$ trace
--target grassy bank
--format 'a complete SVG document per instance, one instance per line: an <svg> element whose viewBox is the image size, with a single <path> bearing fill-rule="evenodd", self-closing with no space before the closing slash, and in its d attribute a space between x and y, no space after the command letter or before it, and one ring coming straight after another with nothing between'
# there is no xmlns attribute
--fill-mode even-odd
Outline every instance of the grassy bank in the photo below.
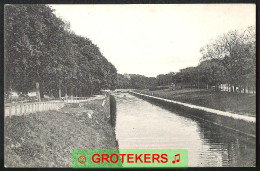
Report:
<svg viewBox="0 0 260 171"><path fill-rule="evenodd" d="M203 111L196 109L189 108L185 106L164 101L140 95L134 94L132 92L132 94L159 106L168 110L172 111L177 114L182 115L186 117L190 117L196 120L199 120L199 122L210 123L221 127L230 131L234 131L242 135L247 135L247 138L254 138L256 134L256 124L247 122L247 121L235 119L229 117L218 115L213 114L205 111Z"/></svg>
<svg viewBox="0 0 260 171"><path fill-rule="evenodd" d="M4 144L5 156L5 167L71 167L71 153L72 149L117 149L118 145L115 136L114 128L111 124L108 112L110 111L110 103L108 99L104 106L102 106L103 100L101 99L96 99L85 103L68 105L58 111L51 111L31 114L23 116L13 116L5 118L5 140Z"/></svg>
<svg viewBox="0 0 260 171"><path fill-rule="evenodd" d="M225 111L231 112L244 115L252 116L256 116L256 96L254 95L242 94L238 93L222 92L211 91L205 90L189 89L179 90L173 91L169 89L164 89L166 90L158 90L154 91L144 90L137 90L137 92L145 94L172 100L174 100L182 102L196 105L215 109Z"/></svg>

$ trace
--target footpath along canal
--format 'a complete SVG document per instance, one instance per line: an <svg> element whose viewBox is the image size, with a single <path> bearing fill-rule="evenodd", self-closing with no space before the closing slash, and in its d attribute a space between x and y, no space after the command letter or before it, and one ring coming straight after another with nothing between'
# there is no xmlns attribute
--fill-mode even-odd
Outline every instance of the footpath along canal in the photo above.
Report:
<svg viewBox="0 0 260 171"><path fill-rule="evenodd" d="M189 161L189 167L200 167L223 166L255 166L256 150L255 138L249 137L213 124L204 121L200 119L193 118L190 114L182 114L173 112L166 109L161 106L156 105L126 93L115 93L114 95L117 103L116 134L119 146L119 149L188 149Z"/></svg>

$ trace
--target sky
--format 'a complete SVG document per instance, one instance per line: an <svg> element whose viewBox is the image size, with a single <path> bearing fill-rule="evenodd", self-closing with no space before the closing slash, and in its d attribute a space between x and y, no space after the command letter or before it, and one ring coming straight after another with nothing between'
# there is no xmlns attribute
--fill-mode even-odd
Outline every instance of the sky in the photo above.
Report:
<svg viewBox="0 0 260 171"><path fill-rule="evenodd" d="M102 54L117 68L118 73L139 74L151 77L172 72L177 72L181 69L192 66L198 65L201 57L200 50L206 44L220 35L234 29L240 30L245 29L249 26L255 25L256 20L255 16L256 12L256 8L254 4L152 4L147 4L101 5L85 4L87 5L50 5L51 8L55 9L55 13L58 17L62 18L70 23L71 30L77 34L88 38L99 47Z"/></svg>

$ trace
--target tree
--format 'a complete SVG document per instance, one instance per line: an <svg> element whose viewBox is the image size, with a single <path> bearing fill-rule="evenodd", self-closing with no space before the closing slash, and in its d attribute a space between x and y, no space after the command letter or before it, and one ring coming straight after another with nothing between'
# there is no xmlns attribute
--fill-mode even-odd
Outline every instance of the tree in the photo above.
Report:
<svg viewBox="0 0 260 171"><path fill-rule="evenodd" d="M102 89L114 89L117 81L117 69L103 56L98 47L87 38L74 34L69 28L69 23L55 16L52 9L47 5L38 4L36 5L18 5L9 5L5 6L5 21L6 25L5 30L6 35L5 48L5 93L13 90L23 94L27 93L34 90L36 82L39 83L41 97L43 98L45 94L58 97L61 91L66 92L61 95L69 94L72 95L87 95L95 93Z"/></svg>
<svg viewBox="0 0 260 171"><path fill-rule="evenodd" d="M242 32L235 30L229 32L220 36L215 40L201 49L202 56L203 54L202 60L210 60L215 62L219 64L225 68L226 72L227 82L235 87L233 91L236 91L236 87L241 86L241 84L245 84L245 80L248 79L248 74L253 74L255 69L255 35L253 27L250 27Z"/></svg>

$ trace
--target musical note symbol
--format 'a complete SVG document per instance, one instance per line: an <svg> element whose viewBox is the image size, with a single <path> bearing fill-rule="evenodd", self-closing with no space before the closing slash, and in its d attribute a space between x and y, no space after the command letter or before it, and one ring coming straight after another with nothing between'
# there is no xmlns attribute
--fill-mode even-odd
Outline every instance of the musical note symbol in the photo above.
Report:
<svg viewBox="0 0 260 171"><path fill-rule="evenodd" d="M180 162L180 154L176 154L175 157L175 158L172 162L174 165L176 161L179 162ZM177 161L176 158L176 157L178 157Z"/></svg>

